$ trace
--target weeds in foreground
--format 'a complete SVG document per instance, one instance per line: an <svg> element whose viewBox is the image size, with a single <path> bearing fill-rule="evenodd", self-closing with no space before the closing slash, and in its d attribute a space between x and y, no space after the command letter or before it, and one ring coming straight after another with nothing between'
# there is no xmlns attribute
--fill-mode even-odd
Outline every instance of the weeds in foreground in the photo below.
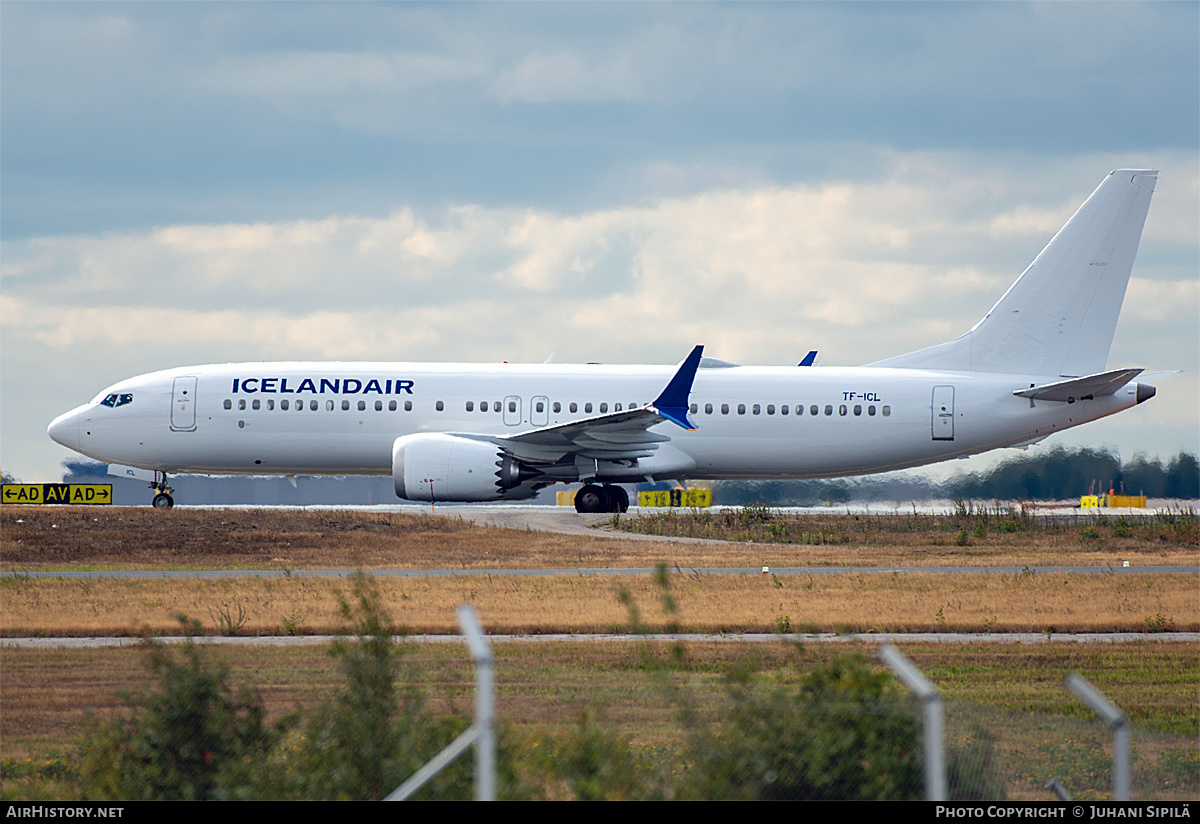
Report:
<svg viewBox="0 0 1200 824"><path fill-rule="evenodd" d="M1054 539L1074 532L1083 544L1102 543L1106 538L1194 545L1200 538L1200 523L1195 512L1189 509L1148 513L1141 517L1089 515L1084 526L1075 515L1041 516L1023 503L980 506L968 500L956 500L951 511L943 514L894 513L829 515L784 513L761 504L713 510L668 509L632 518L614 519L612 528L633 533L721 540L812 545L868 544L926 533L928 543L939 546L946 544L939 536L950 532L957 547L972 546L972 538L982 540L992 536L1040 536Z"/></svg>
<svg viewBox="0 0 1200 824"><path fill-rule="evenodd" d="M229 683L228 670L211 660L206 650L190 639L201 631L198 622L178 616L189 640L177 649L146 639L146 664L158 687L138 697L127 696L130 713L123 719L101 726L87 741L81 772L86 796L94 800L216 800L255 797L257 764L262 764L282 735L282 727L269 728L261 700L249 687L235 691Z"/></svg>
<svg viewBox="0 0 1200 824"><path fill-rule="evenodd" d="M107 728L115 738L97 735L74 760L65 756L52 778L13 762L0 764L8 799L15 779L24 793L51 797L366 798L390 791L424 760L444 746L468 723L453 710L432 712L426 692L413 688L407 646L393 642L395 629L372 580L363 578L338 602L348 633L334 649L343 684L306 721L293 717L273 726L263 723L261 705L252 689L232 690L225 668L211 660L203 646L147 647L148 661L158 688L132 703L129 717ZM606 726L597 712L581 712L576 725L551 734L519 733L502 723L499 759L501 795L512 798L737 798L910 797L921 795L919 729L906 695L886 673L856 655L816 664L799 646L788 646L791 663L767 673L751 658L740 658L728 668L720 698L696 688L697 670L680 644L666 656L651 652L647 643L638 668L656 685L663 704L673 709L685 736L668 744L644 746ZM952 800L999 799L1014 785L998 754L1012 748L982 727L951 739L950 776ZM1057 748L1031 747L1030 781L1044 781L1044 765L1053 764L1078 787L1097 769L1093 754L1075 755L1071 740ZM472 793L469 759L455 764L424 792L431 798L466 798ZM1178 788L1195 784L1196 760L1179 755L1147 779L1147 786ZM659 609L675 624L679 610L674 594L680 583L661 566L655 575ZM184 756L187 742L198 743L200 771L194 774ZM631 624L639 625L636 602L626 595ZM174 743L156 748L139 742L163 741L168 731ZM131 784L104 784L100 779L116 775ZM46 780L74 789L52 793ZM166 732L155 715L175 719Z"/></svg>

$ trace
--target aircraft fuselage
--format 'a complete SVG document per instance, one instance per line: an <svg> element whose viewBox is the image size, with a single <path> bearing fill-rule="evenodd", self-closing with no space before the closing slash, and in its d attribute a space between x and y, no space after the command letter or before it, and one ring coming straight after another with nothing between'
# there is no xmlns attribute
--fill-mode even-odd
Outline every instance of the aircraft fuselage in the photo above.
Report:
<svg viewBox="0 0 1200 824"><path fill-rule="evenodd" d="M58 440L97 460L174 473L387 475L392 471L391 447L397 437L418 433L487 433L504 436L649 404L673 373L669 366L372 363L252 363L173 369L122 381L53 422L50 433ZM1116 393L1074 403L1036 402L1013 396L1012 391L1058 379L1049 377L871 367L738 367L698 369L691 393L691 414L699 430L687 433L666 422L652 428L693 461L696 469L682 474L705 479L833 477L912 467L1030 441L1125 409L1137 403L1137 383L1128 384ZM99 403L113 394L130 396L131 401L114 407Z"/></svg>

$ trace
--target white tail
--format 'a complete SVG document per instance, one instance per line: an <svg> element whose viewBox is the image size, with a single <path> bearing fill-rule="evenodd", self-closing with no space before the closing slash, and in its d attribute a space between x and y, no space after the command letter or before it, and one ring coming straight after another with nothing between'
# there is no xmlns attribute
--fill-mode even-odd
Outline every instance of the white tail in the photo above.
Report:
<svg viewBox="0 0 1200 824"><path fill-rule="evenodd" d="M1073 377L1103 372L1158 174L1155 170L1116 170L1106 178L980 322L956 340L871 364L877 366L1011 373Z"/></svg>

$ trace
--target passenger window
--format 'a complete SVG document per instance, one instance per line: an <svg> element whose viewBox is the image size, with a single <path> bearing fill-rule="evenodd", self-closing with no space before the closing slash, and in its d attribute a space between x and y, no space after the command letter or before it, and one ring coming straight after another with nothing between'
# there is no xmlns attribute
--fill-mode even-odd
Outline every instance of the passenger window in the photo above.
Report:
<svg viewBox="0 0 1200 824"><path fill-rule="evenodd" d="M599 413L608 413L608 403L601 403L599 406Z"/></svg>
<svg viewBox="0 0 1200 824"><path fill-rule="evenodd" d="M280 401L280 406L281 410L286 411L289 409L290 405L289 401L286 399Z"/></svg>
<svg viewBox="0 0 1200 824"><path fill-rule="evenodd" d="M832 416L833 413L833 409L832 405L826 405L824 408L824 414L827 416Z"/></svg>
<svg viewBox="0 0 1200 824"><path fill-rule="evenodd" d="M261 403L259 399L252 400L252 409L257 410L261 410Z"/></svg>
<svg viewBox="0 0 1200 824"><path fill-rule="evenodd" d="M839 406L839 415L844 417L847 413L847 406L843 404Z"/></svg>
<svg viewBox="0 0 1200 824"><path fill-rule="evenodd" d="M268 411L274 410L275 406L275 401L272 399L268 399L267 403L267 407Z"/></svg>
<svg viewBox="0 0 1200 824"><path fill-rule="evenodd" d="M349 411L350 407L350 404L349 400L343 399L341 405L341 409L344 411Z"/></svg>
<svg viewBox="0 0 1200 824"><path fill-rule="evenodd" d="M738 404L737 411L739 415L744 415L746 411L746 408L744 404Z"/></svg>
<svg viewBox="0 0 1200 824"><path fill-rule="evenodd" d="M465 411L470 412L474 411L474 401L467 401L465 405Z"/></svg>
<svg viewBox="0 0 1200 824"><path fill-rule="evenodd" d="M855 405L853 408L853 414L856 416L861 416L862 412L862 405Z"/></svg>
<svg viewBox="0 0 1200 824"><path fill-rule="evenodd" d="M239 399L238 406L239 410L245 410L246 408L246 401L243 399Z"/></svg>
<svg viewBox="0 0 1200 824"><path fill-rule="evenodd" d="M819 407L814 404L810 406L809 414L816 417L819 413ZM827 410L826 414L831 414L831 407L827 407L828 412Z"/></svg>
<svg viewBox="0 0 1200 824"><path fill-rule="evenodd" d="M754 404L752 407L752 414L757 415L761 414L761 408L760 404Z"/></svg>
<svg viewBox="0 0 1200 824"><path fill-rule="evenodd" d="M376 400L374 405L375 411L379 412L383 410L383 405L381 400Z"/></svg>
<svg viewBox="0 0 1200 824"><path fill-rule="evenodd" d="M788 415L790 406L785 404L780 406L780 415Z"/></svg>
<svg viewBox="0 0 1200 824"><path fill-rule="evenodd" d="M225 399L223 406L225 410L232 410L232 403L230 399ZM106 402L102 401L101 403L103 404Z"/></svg>
<svg viewBox="0 0 1200 824"><path fill-rule="evenodd" d="M721 414L725 415L729 414L729 408L728 404L721 404Z"/></svg>
<svg viewBox="0 0 1200 824"><path fill-rule="evenodd" d="M592 405L590 402L586 402L584 406L584 412L587 413L591 413L592 411Z"/></svg>
<svg viewBox="0 0 1200 824"><path fill-rule="evenodd" d="M617 402L614 406L614 411L622 411L622 404ZM693 403L692 407L692 411L695 412L695 406Z"/></svg>
<svg viewBox="0 0 1200 824"><path fill-rule="evenodd" d="M388 406L388 410L392 412L397 411L397 402L394 400L390 400ZM440 404L441 402L437 402ZM440 412L440 406L439 409Z"/></svg>
<svg viewBox="0 0 1200 824"><path fill-rule="evenodd" d="M690 414L696 414L698 411L698 404L692 403L689 408Z"/></svg>
<svg viewBox="0 0 1200 824"><path fill-rule="evenodd" d="M358 400L357 407L358 411L365 411L366 407L366 402L362 400Z"/></svg>
<svg viewBox="0 0 1200 824"><path fill-rule="evenodd" d="M435 404L435 409L440 412L444 410L444 404L442 400L438 400ZM394 406L393 409L394 411Z"/></svg>
<svg viewBox="0 0 1200 824"><path fill-rule="evenodd" d="M768 415L775 415L775 407L771 404L767 404L766 410Z"/></svg>
<svg viewBox="0 0 1200 824"><path fill-rule="evenodd" d="M335 404L333 400L328 400L326 403L326 411L334 411L335 407Z"/></svg>
<svg viewBox="0 0 1200 824"><path fill-rule="evenodd" d="M876 407L873 405L869 405L867 409L868 416L875 416L876 412Z"/></svg>
<svg viewBox="0 0 1200 824"><path fill-rule="evenodd" d="M890 416L890 406L884 405L881 410L883 416L885 417Z"/></svg>
<svg viewBox="0 0 1200 824"><path fill-rule="evenodd" d="M544 411L544 402L538 401L536 404L536 410L539 414Z"/></svg>
<svg viewBox="0 0 1200 824"><path fill-rule="evenodd" d="M411 412L413 407L411 400L406 400L404 404L404 410L407 412ZM395 409L395 403L393 400L391 409L394 411Z"/></svg>
<svg viewBox="0 0 1200 824"><path fill-rule="evenodd" d="M310 411L318 411L318 400L311 400L309 405Z"/></svg>
<svg viewBox="0 0 1200 824"><path fill-rule="evenodd" d="M493 401L492 408L493 412L501 412L501 402L497 401Z"/></svg>
<svg viewBox="0 0 1200 824"><path fill-rule="evenodd" d="M578 409L577 403L571 402L569 405L569 413L576 413Z"/></svg>
<svg viewBox="0 0 1200 824"><path fill-rule="evenodd" d="M561 413L561 402L553 402L552 408L554 413Z"/></svg>
<svg viewBox="0 0 1200 824"><path fill-rule="evenodd" d="M511 413L515 413L517 410L517 405L515 401L508 401L508 411Z"/></svg>
<svg viewBox="0 0 1200 824"><path fill-rule="evenodd" d="M713 407L711 403L705 403L705 414L713 414Z"/></svg>

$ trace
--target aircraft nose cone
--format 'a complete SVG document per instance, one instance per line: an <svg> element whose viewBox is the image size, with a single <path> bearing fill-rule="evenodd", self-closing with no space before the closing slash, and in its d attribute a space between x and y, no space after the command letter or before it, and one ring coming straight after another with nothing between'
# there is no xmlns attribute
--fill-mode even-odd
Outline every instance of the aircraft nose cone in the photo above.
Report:
<svg viewBox="0 0 1200 824"><path fill-rule="evenodd" d="M54 419L48 427L47 433L55 442L77 451L80 445L80 424L78 410L72 410Z"/></svg>

